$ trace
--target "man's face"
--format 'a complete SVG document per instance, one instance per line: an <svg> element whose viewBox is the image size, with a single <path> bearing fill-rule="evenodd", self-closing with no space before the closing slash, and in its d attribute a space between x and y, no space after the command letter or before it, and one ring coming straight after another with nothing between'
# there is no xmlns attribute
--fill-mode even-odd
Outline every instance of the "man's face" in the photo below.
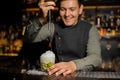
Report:
<svg viewBox="0 0 120 80"><path fill-rule="evenodd" d="M74 25L78 22L78 18L81 13L82 13L82 8L84 7L79 7L78 0L64 0L60 2L60 14L61 18L66 26L70 26Z"/></svg>

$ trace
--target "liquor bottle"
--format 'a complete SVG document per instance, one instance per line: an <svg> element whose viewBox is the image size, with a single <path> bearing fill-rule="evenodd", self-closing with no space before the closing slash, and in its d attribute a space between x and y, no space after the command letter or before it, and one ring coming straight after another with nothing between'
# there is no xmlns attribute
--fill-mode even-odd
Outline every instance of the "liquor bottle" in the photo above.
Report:
<svg viewBox="0 0 120 80"><path fill-rule="evenodd" d="M114 11L110 11L109 22L109 26L113 29L115 29L116 26L115 21L115 16Z"/></svg>
<svg viewBox="0 0 120 80"><path fill-rule="evenodd" d="M116 30L119 34L120 32L120 9L117 10L116 19Z"/></svg>
<svg viewBox="0 0 120 80"><path fill-rule="evenodd" d="M95 20L95 24L98 28L101 27L101 14L99 10L97 9L99 8L94 9L96 10L96 15Z"/></svg>
<svg viewBox="0 0 120 80"><path fill-rule="evenodd" d="M96 16L96 25L98 28L101 27L101 16L97 15L99 16Z"/></svg>

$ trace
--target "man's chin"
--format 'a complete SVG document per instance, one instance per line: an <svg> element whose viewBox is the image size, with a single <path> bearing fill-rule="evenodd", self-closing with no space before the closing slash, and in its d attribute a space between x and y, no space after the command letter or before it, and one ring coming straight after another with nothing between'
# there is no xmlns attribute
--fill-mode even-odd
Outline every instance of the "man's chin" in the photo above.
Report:
<svg viewBox="0 0 120 80"><path fill-rule="evenodd" d="M65 23L66 26L72 26L72 24L70 23Z"/></svg>

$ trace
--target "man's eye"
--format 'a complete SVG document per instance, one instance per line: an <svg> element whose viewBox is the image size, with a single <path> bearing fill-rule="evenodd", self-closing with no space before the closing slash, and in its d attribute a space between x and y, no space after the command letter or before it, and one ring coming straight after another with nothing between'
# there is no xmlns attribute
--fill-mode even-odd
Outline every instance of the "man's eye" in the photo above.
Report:
<svg viewBox="0 0 120 80"><path fill-rule="evenodd" d="M65 9L64 8L60 8L61 11L65 11Z"/></svg>
<svg viewBox="0 0 120 80"><path fill-rule="evenodd" d="M72 11L75 11L75 9L73 8L69 9Z"/></svg>

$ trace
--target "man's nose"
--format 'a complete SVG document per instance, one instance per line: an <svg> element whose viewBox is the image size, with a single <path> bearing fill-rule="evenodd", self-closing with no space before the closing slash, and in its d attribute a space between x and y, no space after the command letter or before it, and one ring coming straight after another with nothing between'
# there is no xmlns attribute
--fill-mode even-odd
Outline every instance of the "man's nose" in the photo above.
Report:
<svg viewBox="0 0 120 80"><path fill-rule="evenodd" d="M66 10L65 14L67 17L70 13L70 11L68 10Z"/></svg>

